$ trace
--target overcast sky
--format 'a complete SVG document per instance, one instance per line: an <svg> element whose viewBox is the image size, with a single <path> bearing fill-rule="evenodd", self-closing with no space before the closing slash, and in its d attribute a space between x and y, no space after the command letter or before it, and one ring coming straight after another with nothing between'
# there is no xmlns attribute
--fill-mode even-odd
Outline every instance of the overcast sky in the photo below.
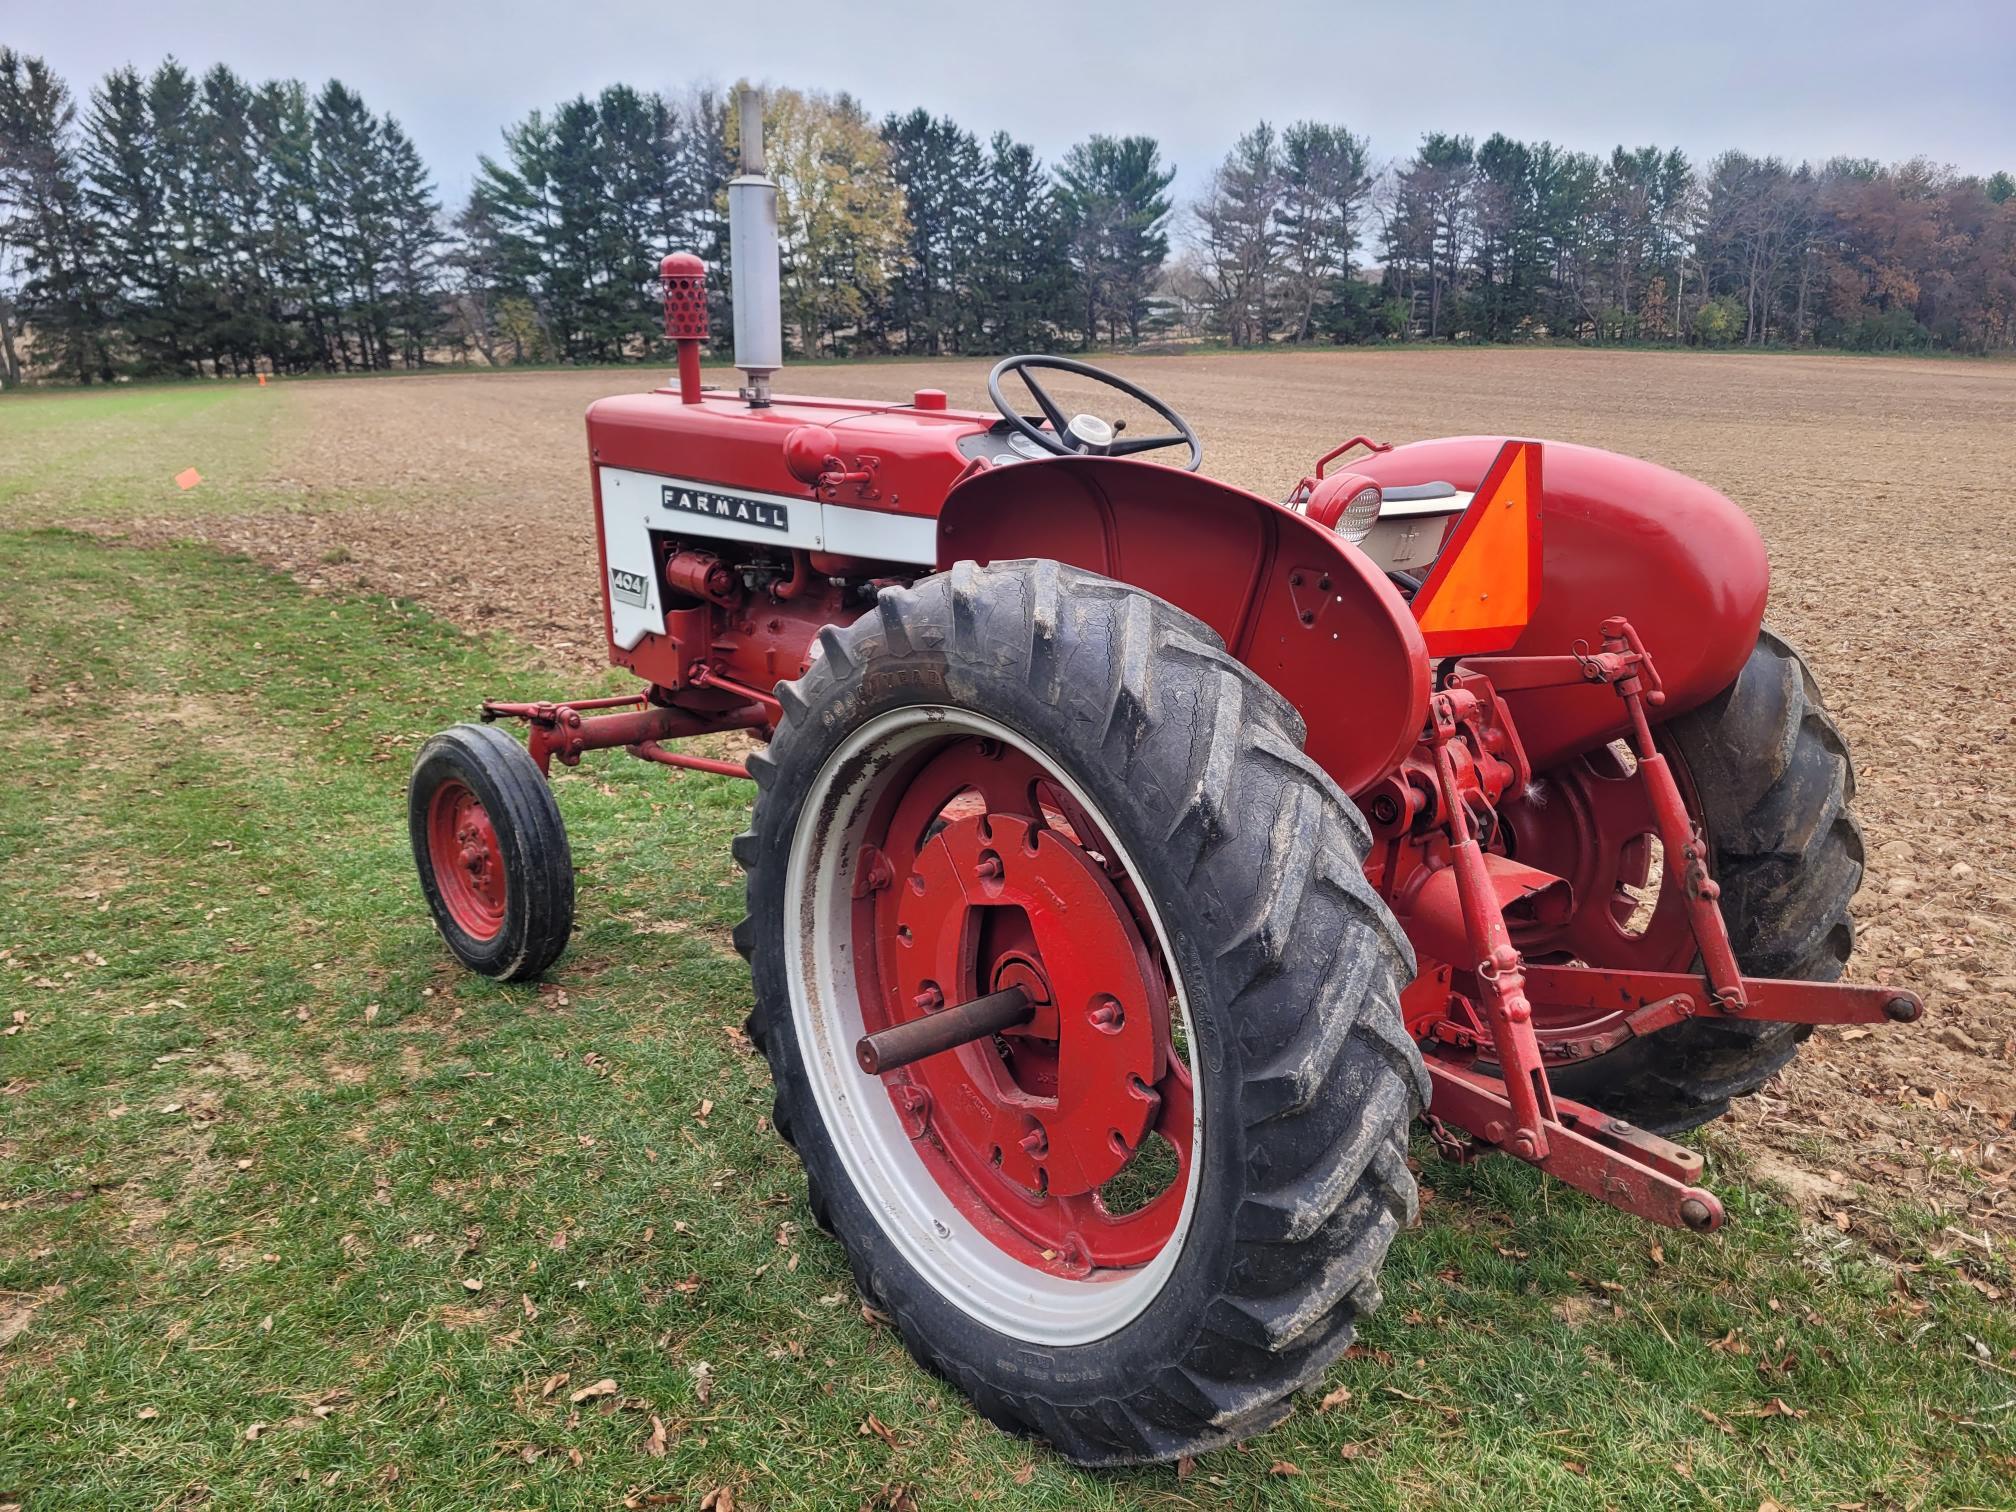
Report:
<svg viewBox="0 0 2016 1512"><path fill-rule="evenodd" d="M567 3L563 0L347 0L311 5L281 0L0 0L0 43L45 56L83 98L105 72L128 61L145 69L170 52L198 71L222 60L249 77L342 78L408 127L452 203L466 191L478 152L496 151L499 127L530 109L619 81L672 91L695 79L731 84L738 77L853 92L876 114L922 105L984 135L1005 128L1051 159L1092 131L1154 134L1189 192L1241 131L1260 119L1325 118L1369 135L1380 162L1405 155L1428 129L1484 135L1496 130L1600 153L1619 143L1678 145L1699 162L1730 146L1795 158L1927 156L1975 173L2016 167L2016 0L1798 0L1701 0L1652 6L1628 0L1426 0L1370 6L1297 0L1128 0L993 5L774 0Z"/></svg>

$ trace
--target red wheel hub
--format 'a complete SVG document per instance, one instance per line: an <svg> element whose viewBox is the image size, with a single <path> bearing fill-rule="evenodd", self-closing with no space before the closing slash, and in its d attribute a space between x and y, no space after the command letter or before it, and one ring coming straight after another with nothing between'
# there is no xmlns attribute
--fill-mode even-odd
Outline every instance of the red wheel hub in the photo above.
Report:
<svg viewBox="0 0 2016 1512"><path fill-rule="evenodd" d="M1533 960L1578 960L1599 967L1668 971L1689 969L1697 951L1682 895L1663 876L1663 855L1649 798L1633 759L1608 745L1583 754L1548 773L1536 784L1538 797L1503 810L1510 833L1509 851L1521 862L1567 879L1574 889L1576 911L1563 926L1515 934L1515 944ZM1583 1039L1618 1016L1535 1004L1534 1027L1542 1041ZM1689 812L1700 823L1698 800L1685 766L1668 750L1668 759Z"/></svg>
<svg viewBox="0 0 2016 1512"><path fill-rule="evenodd" d="M967 737L935 748L885 790L856 873L853 924L863 1026L872 1032L1011 986L1022 986L1037 1009L1028 1022L885 1075L885 1085L934 1178L969 1219L1017 1258L1063 1275L1144 1264L1174 1233L1187 1183L1193 1120L1190 1074L1172 1039L1170 978L1132 883L1114 861L1114 848L1036 760L999 742ZM1130 1166L1153 1134L1165 1139L1176 1155L1174 1176L1140 1203L1118 1203L1103 1189Z"/></svg>
<svg viewBox="0 0 2016 1512"><path fill-rule="evenodd" d="M488 812L468 785L452 779L438 787L429 802L427 830L430 863L443 903L459 929L476 940L493 938L502 927L507 902L507 886L501 846Z"/></svg>

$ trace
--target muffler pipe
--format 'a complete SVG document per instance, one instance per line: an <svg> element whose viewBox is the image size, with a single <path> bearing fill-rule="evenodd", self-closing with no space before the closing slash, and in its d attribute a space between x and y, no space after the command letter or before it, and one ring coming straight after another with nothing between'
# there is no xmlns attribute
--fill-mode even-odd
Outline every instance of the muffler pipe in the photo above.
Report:
<svg viewBox="0 0 2016 1512"><path fill-rule="evenodd" d="M743 395L752 407L767 407L770 401L770 378L782 365L779 234L776 185L768 175L763 138L763 98L760 90L745 86L739 98L740 174L727 185L735 363L745 376Z"/></svg>

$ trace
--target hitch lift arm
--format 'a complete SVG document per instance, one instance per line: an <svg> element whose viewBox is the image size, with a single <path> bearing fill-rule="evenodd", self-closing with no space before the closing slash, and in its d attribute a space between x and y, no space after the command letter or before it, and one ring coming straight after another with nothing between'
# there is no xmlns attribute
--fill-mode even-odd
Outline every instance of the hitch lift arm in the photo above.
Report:
<svg viewBox="0 0 2016 1512"><path fill-rule="evenodd" d="M1424 742L1432 749L1470 960L1452 965L1474 980L1499 1077L1442 1053L1428 1055L1434 1124L1459 1126L1485 1145L1526 1160L1592 1196L1652 1221L1703 1233L1719 1228L1725 1215L1714 1195L1696 1184L1704 1167L1700 1155L1611 1116L1552 1094L1532 1019L1532 1002L1620 1012L1616 1027L1553 1052L1596 1055L1694 1016L1818 1024L1914 1021L1924 1009L1917 996L1891 987L1743 978L1720 911L1704 837L1691 820L1670 766L1655 744L1646 710L1665 701L1653 661L1628 620L1615 616L1602 625L1602 650L1591 653L1580 644L1567 656L1496 657L1463 670L1501 692L1599 682L1611 686L1625 705L1638 776L1645 783L1664 852L1667 884L1681 890L1701 965L1701 974L1526 965L1512 943L1449 749L1474 701L1461 689L1435 694Z"/></svg>

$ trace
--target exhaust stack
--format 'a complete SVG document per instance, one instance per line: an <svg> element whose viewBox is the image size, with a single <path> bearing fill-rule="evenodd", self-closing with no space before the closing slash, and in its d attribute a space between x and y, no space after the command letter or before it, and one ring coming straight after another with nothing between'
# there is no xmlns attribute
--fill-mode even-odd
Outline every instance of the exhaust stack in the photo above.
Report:
<svg viewBox="0 0 2016 1512"><path fill-rule="evenodd" d="M735 362L747 379L742 393L752 407L766 407L770 401L770 378L782 365L779 241L776 185L767 174L763 140L761 91L745 86L739 98L741 172L728 186Z"/></svg>

